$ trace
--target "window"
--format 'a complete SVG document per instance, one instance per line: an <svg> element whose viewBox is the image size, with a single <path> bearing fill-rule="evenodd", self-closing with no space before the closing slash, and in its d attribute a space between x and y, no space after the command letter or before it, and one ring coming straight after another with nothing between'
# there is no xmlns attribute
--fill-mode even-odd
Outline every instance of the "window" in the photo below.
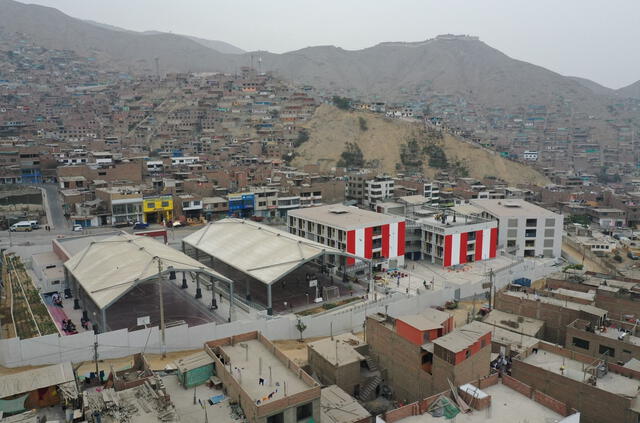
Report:
<svg viewBox="0 0 640 423"><path fill-rule="evenodd" d="M313 407L312 403L307 403L296 408L296 412L297 420L298 422L303 421L312 417L313 413Z"/></svg>
<svg viewBox="0 0 640 423"><path fill-rule="evenodd" d="M508 227L512 227L511 228L519 226L518 225L518 219L508 219Z"/></svg>
<svg viewBox="0 0 640 423"><path fill-rule="evenodd" d="M615 355L615 349L607 346L605 345L600 345L599 348L599 354L606 354L610 356L610 357L614 357Z"/></svg>
<svg viewBox="0 0 640 423"><path fill-rule="evenodd" d="M572 344L580 348L589 350L590 342L581 338L573 337L572 342Z"/></svg>
<svg viewBox="0 0 640 423"><path fill-rule="evenodd" d="M508 240L507 242L507 246L508 248L512 248L516 246L516 241L514 240Z"/></svg>
<svg viewBox="0 0 640 423"><path fill-rule="evenodd" d="M555 233L554 229L545 229L544 236L547 238L553 238L555 234Z"/></svg>
<svg viewBox="0 0 640 423"><path fill-rule="evenodd" d="M517 229L508 229L507 232L507 238L516 238L517 236Z"/></svg>
<svg viewBox="0 0 640 423"><path fill-rule="evenodd" d="M554 227L555 225L555 219L551 218L547 218L545 221L545 226L548 227Z"/></svg>
<svg viewBox="0 0 640 423"><path fill-rule="evenodd" d="M267 419L267 423L284 423L284 416L282 412L268 417Z"/></svg>
<svg viewBox="0 0 640 423"><path fill-rule="evenodd" d="M537 225L537 219L533 218L531 219L527 219L526 222L526 226L529 227L536 227Z"/></svg>
<svg viewBox="0 0 640 423"><path fill-rule="evenodd" d="M161 205L163 208L168 207L169 207L169 202L167 201L162 201Z"/></svg>
<svg viewBox="0 0 640 423"><path fill-rule="evenodd" d="M554 240L552 239L545 239L544 242L544 247L547 248L553 248Z"/></svg>
<svg viewBox="0 0 640 423"><path fill-rule="evenodd" d="M189 204L191 203L187 202L183 202L182 205L183 208L185 208L189 207Z"/></svg>
<svg viewBox="0 0 640 423"><path fill-rule="evenodd" d="M155 203L153 202L149 202L148 204L148 208L153 209L155 208Z"/></svg>
<svg viewBox="0 0 640 423"><path fill-rule="evenodd" d="M471 356L471 352L468 348L465 352L465 358L469 358Z"/></svg>

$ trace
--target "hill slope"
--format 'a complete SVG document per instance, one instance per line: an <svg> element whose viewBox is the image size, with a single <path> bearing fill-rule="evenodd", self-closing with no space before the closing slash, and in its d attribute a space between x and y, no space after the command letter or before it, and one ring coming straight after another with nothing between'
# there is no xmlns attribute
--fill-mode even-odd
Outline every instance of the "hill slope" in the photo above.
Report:
<svg viewBox="0 0 640 423"><path fill-rule="evenodd" d="M419 137L423 130L418 124L395 120L364 112L346 112L325 104L319 107L310 121L305 125L309 132L310 139L297 149L298 156L293 161L293 166L301 166L305 164L319 164L325 171L335 166L348 142L354 142L360 147L366 161L378 161L380 171L392 174L396 173L396 163L400 162L402 146L410 139ZM531 184L543 185L549 183L548 179L530 167L510 161L477 146L461 141L450 135L446 135L440 144L450 161L459 160L466 164L470 176L480 179L490 175L504 180L511 184ZM423 163L425 176L432 177L439 171ZM359 117L365 119L368 129L364 131L360 129Z"/></svg>
<svg viewBox="0 0 640 423"><path fill-rule="evenodd" d="M274 71L287 80L311 85L319 89L359 98L391 101L412 100L436 93L457 94L486 106L504 106L538 104L549 104L558 98L569 99L585 111L603 110L600 98L592 90L573 80L535 65L513 59L480 41L469 37L446 36L421 42L409 43L402 42L384 43L365 49L352 51L330 46L312 47L282 54L255 52L262 60L262 70ZM250 54L224 54L215 50L215 46L207 42L173 34L132 32L87 22L67 16L55 9L19 3L11 0L0 0L0 32L20 32L44 47L73 50L83 56L103 58L119 68L155 72L154 58L159 58L161 71L235 71L240 66L248 66L251 62Z"/></svg>
<svg viewBox="0 0 640 423"><path fill-rule="evenodd" d="M221 53L230 54L242 54L247 52L229 43L218 40L212 40L186 35L177 35L184 37L213 50ZM133 34L151 35L168 34L160 31L152 31L138 32L90 20L83 20L90 24L101 28L115 31L126 32Z"/></svg>
<svg viewBox="0 0 640 423"><path fill-rule="evenodd" d="M568 76L567 78L572 80L585 87L592 91L594 94L608 96L616 96L616 90L606 87L586 78Z"/></svg>
<svg viewBox="0 0 640 423"><path fill-rule="evenodd" d="M7 32L13 33L18 32L24 34L37 44L47 48L72 50L82 56L103 59L118 68L125 69L132 67L154 72L154 58L159 57L163 71L187 70L195 71L221 69L227 62L226 55L213 50L185 37L171 34L147 34L111 29L70 17L53 8L19 3L11 0L0 0L0 33Z"/></svg>
<svg viewBox="0 0 640 423"><path fill-rule="evenodd" d="M640 80L634 83L622 88L618 89L617 92L620 95L624 97L636 98L640 98Z"/></svg>

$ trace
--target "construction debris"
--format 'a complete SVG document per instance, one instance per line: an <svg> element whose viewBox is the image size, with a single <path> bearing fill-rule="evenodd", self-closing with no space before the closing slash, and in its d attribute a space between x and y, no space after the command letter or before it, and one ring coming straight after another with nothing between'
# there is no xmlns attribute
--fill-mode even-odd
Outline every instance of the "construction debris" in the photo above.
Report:
<svg viewBox="0 0 640 423"><path fill-rule="evenodd" d="M96 422L98 414L103 422L131 423L134 417L143 414L154 414L159 422L175 422L179 421L174 405L170 400L163 382L159 377L155 376L151 381L147 380L141 385L121 391L116 391L112 388L83 393L84 411L88 422Z"/></svg>

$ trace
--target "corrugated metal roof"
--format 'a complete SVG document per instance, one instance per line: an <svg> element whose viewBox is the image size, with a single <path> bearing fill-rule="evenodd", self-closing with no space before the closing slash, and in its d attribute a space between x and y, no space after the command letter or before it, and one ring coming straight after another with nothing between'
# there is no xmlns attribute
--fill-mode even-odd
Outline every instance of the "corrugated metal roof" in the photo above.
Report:
<svg viewBox="0 0 640 423"><path fill-rule="evenodd" d="M69 382L74 380L73 370L70 363L63 363L3 376L0 377L0 398L5 398L14 395L30 392L37 389L44 388Z"/></svg>
<svg viewBox="0 0 640 423"><path fill-rule="evenodd" d="M64 265L76 279L97 306L102 309L115 301L140 282L157 276L159 270L157 261L160 260L160 269L163 273L171 268L185 270L202 271L224 281L230 280L181 252L149 237L132 235L123 233L113 237L94 242L70 258Z"/></svg>
<svg viewBox="0 0 640 423"><path fill-rule="evenodd" d="M211 224L200 230L184 238L183 242L266 284L273 284L291 271L308 261L325 253L345 255L340 250L317 243L262 224L246 220L231 218L227 218Z"/></svg>

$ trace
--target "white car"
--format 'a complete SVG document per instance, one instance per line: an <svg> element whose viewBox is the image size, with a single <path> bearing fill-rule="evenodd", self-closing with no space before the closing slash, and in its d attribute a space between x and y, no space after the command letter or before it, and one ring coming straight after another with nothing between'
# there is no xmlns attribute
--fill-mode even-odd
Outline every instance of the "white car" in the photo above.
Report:
<svg viewBox="0 0 640 423"><path fill-rule="evenodd" d="M84 228L82 226L78 224L74 224L72 230L72 231L76 232L80 232L83 231Z"/></svg>

